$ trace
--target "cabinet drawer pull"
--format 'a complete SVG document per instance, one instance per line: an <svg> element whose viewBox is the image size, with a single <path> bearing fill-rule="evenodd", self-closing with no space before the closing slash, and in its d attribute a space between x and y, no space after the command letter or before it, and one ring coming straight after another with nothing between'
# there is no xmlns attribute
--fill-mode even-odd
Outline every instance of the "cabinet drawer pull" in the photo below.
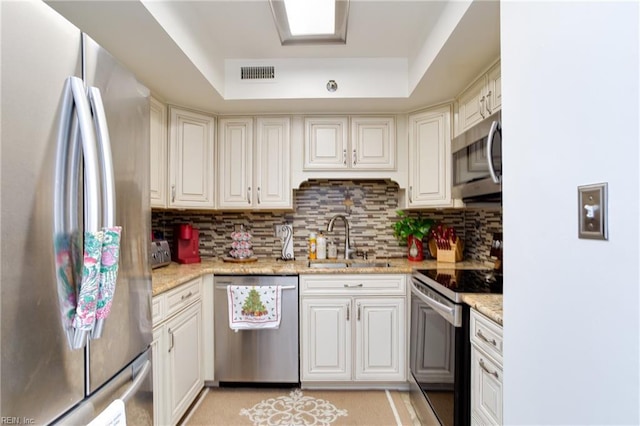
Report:
<svg viewBox="0 0 640 426"><path fill-rule="evenodd" d="M183 295L181 296L181 300L183 301L188 298L192 296L193 294L190 290L189 293L185 295Z"/></svg>
<svg viewBox="0 0 640 426"><path fill-rule="evenodd" d="M168 331L170 338L170 345L168 351L170 353L174 346L174 335L172 330L170 328Z"/></svg>
<svg viewBox="0 0 640 426"><path fill-rule="evenodd" d="M497 379L499 379L499 377L497 371L493 371L489 370L485 364L483 359L480 359L479 362L480 367L487 373L493 376Z"/></svg>
<svg viewBox="0 0 640 426"><path fill-rule="evenodd" d="M409 202L412 203L413 203L412 196L412 186L410 186L409 189Z"/></svg>
<svg viewBox="0 0 640 426"><path fill-rule="evenodd" d="M248 204L251 204L251 187L248 187L247 190L247 198Z"/></svg>
<svg viewBox="0 0 640 426"><path fill-rule="evenodd" d="M484 95L480 98L479 99L479 111L482 118L485 118L485 115L483 111L484 109L484 105L485 97Z"/></svg>
<svg viewBox="0 0 640 426"><path fill-rule="evenodd" d="M257 204L260 204L261 203L260 192L260 187L257 187Z"/></svg>
<svg viewBox="0 0 640 426"><path fill-rule="evenodd" d="M493 91L489 90L486 96L486 100L485 107L487 111L487 112L490 116L492 112L489 104L490 102L492 92Z"/></svg>
<svg viewBox="0 0 640 426"><path fill-rule="evenodd" d="M352 161L354 166L355 165L357 164L357 154L355 148L353 151L353 156Z"/></svg>
<svg viewBox="0 0 640 426"><path fill-rule="evenodd" d="M346 149L343 149L343 164L346 165L347 165L347 158Z"/></svg>
<svg viewBox="0 0 640 426"><path fill-rule="evenodd" d="M357 321L360 321L361 315L361 305L359 302L357 305Z"/></svg>
<svg viewBox="0 0 640 426"><path fill-rule="evenodd" d="M171 188L172 194L172 200L170 201L175 202L176 190L175 185L172 185L172 190Z"/></svg>
<svg viewBox="0 0 640 426"><path fill-rule="evenodd" d="M485 337L481 331L482 330L477 330L476 336L485 342L490 344L494 346L495 347L497 347L497 343L495 339L491 339L490 341L487 337Z"/></svg>
<svg viewBox="0 0 640 426"><path fill-rule="evenodd" d="M348 305L347 307L346 320L349 321L350 319L350 308Z"/></svg>
<svg viewBox="0 0 640 426"><path fill-rule="evenodd" d="M347 288L354 288L363 287L363 283L359 283L361 284L356 284L352 285L348 284L344 284L344 287Z"/></svg>

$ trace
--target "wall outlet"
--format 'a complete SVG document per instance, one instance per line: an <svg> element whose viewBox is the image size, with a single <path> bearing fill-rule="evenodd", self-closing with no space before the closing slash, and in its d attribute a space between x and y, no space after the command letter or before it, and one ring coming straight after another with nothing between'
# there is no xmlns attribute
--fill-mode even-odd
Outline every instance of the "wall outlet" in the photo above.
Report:
<svg viewBox="0 0 640 426"><path fill-rule="evenodd" d="M282 238L284 230L283 229L285 225L281 225L277 224L275 226L274 224L275 236L281 238Z"/></svg>

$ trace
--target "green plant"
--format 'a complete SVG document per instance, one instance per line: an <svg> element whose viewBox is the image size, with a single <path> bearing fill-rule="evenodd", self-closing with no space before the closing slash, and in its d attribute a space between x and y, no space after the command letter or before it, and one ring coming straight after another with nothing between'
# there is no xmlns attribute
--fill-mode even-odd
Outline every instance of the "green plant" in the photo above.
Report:
<svg viewBox="0 0 640 426"><path fill-rule="evenodd" d="M395 212L399 217L398 221L392 224L393 233L394 237L398 239L401 244L406 244L408 236L413 236L419 240L422 240L429 232L434 222L432 219L424 218L419 214L416 216L409 216L406 212L399 210Z"/></svg>

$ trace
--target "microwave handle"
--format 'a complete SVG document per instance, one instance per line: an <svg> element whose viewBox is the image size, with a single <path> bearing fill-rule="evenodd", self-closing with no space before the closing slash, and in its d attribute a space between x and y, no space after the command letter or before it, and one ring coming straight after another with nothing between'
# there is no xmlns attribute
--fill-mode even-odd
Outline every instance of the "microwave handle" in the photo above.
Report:
<svg viewBox="0 0 640 426"><path fill-rule="evenodd" d="M490 174L494 183L500 183L500 177L496 175L495 167L493 161L493 157L492 153L493 149L493 142L494 136L496 132L501 132L501 127L499 121L495 120L492 124L488 135L487 142L487 161L489 169Z"/></svg>

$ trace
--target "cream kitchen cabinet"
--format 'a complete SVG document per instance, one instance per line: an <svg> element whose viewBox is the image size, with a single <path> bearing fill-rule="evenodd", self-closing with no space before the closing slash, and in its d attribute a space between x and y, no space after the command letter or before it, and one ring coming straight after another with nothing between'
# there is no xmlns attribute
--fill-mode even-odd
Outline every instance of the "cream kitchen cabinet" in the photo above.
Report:
<svg viewBox="0 0 640 426"><path fill-rule="evenodd" d="M176 208L203 209L211 209L215 208L214 191L214 138L215 123L213 117L192 111L170 106L169 111L169 176L170 190L168 206Z"/></svg>
<svg viewBox="0 0 640 426"><path fill-rule="evenodd" d="M290 170L290 117L241 117L239 118L219 118L218 156L219 160L218 169L218 200L217 204L219 209L292 209L292 194Z"/></svg>
<svg viewBox="0 0 640 426"><path fill-rule="evenodd" d="M202 285L202 278L197 278L167 292L154 297L152 303L153 337L152 347L153 355L154 403L154 425L175 425L185 413L204 385L202 303L201 299Z"/></svg>
<svg viewBox="0 0 640 426"><path fill-rule="evenodd" d="M159 207L163 208L167 207L167 171L168 163L167 140L167 109L164 104L150 96L150 201L151 207Z"/></svg>
<svg viewBox="0 0 640 426"><path fill-rule="evenodd" d="M502 327L476 311L472 309L470 317L471 363L471 416L473 425L501 425L503 421L503 383L502 350L503 334Z"/></svg>
<svg viewBox="0 0 640 426"><path fill-rule="evenodd" d="M396 140L395 117L389 116L339 116L335 117L306 117L304 123L305 129L304 170L322 170L329 171L352 170L362 171L373 170L396 170Z"/></svg>
<svg viewBox="0 0 640 426"><path fill-rule="evenodd" d="M402 275L322 275L300 276L301 295L301 380L305 386L313 386L313 382L404 382L406 378L406 317L405 313L406 299L406 278Z"/></svg>
<svg viewBox="0 0 640 426"><path fill-rule="evenodd" d="M450 106L446 105L409 115L409 185L406 200L406 208L439 207L450 207L453 202L451 194L452 181L450 120L451 110Z"/></svg>
<svg viewBox="0 0 640 426"><path fill-rule="evenodd" d="M457 97L455 117L455 136L464 132L485 118L501 109L501 75L500 60L490 67L490 69L475 80Z"/></svg>

